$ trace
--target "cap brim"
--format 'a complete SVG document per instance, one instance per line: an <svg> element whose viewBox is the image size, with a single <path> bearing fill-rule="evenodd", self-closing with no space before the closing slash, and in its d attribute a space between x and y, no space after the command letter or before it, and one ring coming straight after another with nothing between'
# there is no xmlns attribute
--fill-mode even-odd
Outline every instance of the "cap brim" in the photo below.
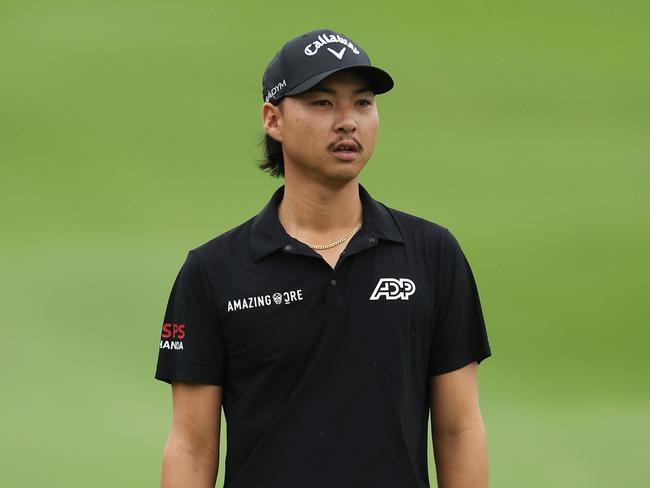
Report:
<svg viewBox="0 0 650 488"><path fill-rule="evenodd" d="M348 70L358 72L368 79L372 87L375 94L380 94L385 93L392 89L394 85L392 77L385 71L374 66L364 65L352 65L350 66L345 66L318 74L306 80L285 93L284 96L296 95L307 91L329 76L340 71Z"/></svg>

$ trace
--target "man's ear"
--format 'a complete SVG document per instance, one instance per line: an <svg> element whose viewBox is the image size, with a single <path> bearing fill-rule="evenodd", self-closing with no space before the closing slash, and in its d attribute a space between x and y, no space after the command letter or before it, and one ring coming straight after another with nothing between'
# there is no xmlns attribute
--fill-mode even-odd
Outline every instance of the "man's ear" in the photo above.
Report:
<svg viewBox="0 0 650 488"><path fill-rule="evenodd" d="M266 133L278 142L282 142L282 112L280 106L273 105L269 102L265 102L262 107L262 122Z"/></svg>

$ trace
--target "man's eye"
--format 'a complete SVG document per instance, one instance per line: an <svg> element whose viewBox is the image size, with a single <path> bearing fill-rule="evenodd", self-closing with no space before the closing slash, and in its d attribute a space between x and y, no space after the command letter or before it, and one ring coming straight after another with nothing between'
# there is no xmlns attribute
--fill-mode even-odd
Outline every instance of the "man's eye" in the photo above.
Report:
<svg viewBox="0 0 650 488"><path fill-rule="evenodd" d="M313 102L314 105L321 106L325 106L329 104L330 103L329 100L321 99L323 100L317 100Z"/></svg>
<svg viewBox="0 0 650 488"><path fill-rule="evenodd" d="M357 102L361 104L361 105L366 106L372 105L372 101L368 99L362 99Z"/></svg>

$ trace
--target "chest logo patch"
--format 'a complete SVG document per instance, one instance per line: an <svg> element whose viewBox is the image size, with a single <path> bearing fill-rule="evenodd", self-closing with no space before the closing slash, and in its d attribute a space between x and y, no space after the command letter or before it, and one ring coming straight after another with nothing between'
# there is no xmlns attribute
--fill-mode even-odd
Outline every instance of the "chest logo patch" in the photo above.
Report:
<svg viewBox="0 0 650 488"><path fill-rule="evenodd" d="M303 290L301 289L278 292L272 294L268 294L236 299L228 300L227 307L227 312L242 310L251 308L255 308L269 306L273 304L280 305L284 304L286 305L303 300Z"/></svg>
<svg viewBox="0 0 650 488"><path fill-rule="evenodd" d="M380 278L369 300L378 300L383 297L387 300L395 300L399 299L404 300L408 300L411 295L415 292L416 287L413 281L407 278Z"/></svg>

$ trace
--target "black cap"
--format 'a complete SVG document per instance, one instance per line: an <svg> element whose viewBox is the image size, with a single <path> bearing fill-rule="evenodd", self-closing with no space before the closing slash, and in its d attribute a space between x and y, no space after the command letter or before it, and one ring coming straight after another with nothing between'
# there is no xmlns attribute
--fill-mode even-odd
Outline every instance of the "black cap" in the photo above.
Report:
<svg viewBox="0 0 650 488"><path fill-rule="evenodd" d="M271 61L265 70L262 81L262 100L276 104L285 96L298 94L308 90L333 73L343 70L355 70L367 78L376 94L385 93L393 87L393 80L387 72L371 65L369 57L362 48L346 36L328 29L319 29L301 35L287 42Z"/></svg>

